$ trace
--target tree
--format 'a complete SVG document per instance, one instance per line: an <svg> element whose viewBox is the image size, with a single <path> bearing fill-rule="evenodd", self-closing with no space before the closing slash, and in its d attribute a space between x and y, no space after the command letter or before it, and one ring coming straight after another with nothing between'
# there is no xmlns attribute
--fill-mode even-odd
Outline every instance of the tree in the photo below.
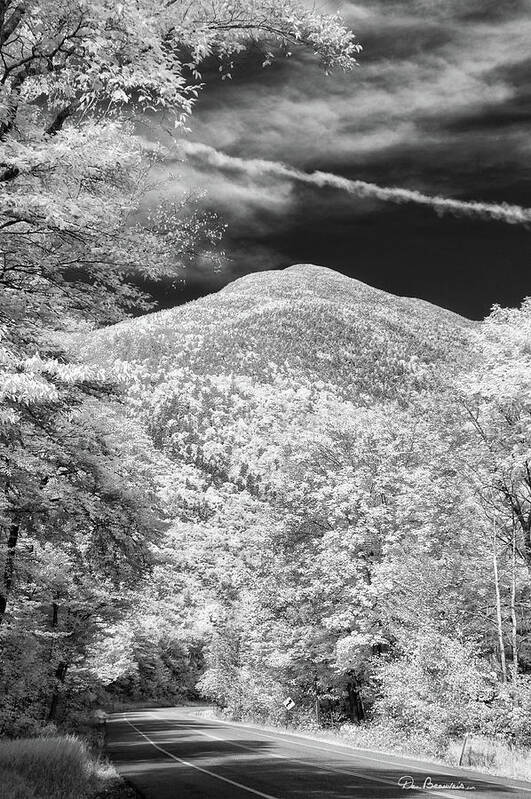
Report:
<svg viewBox="0 0 531 799"><path fill-rule="evenodd" d="M0 231L4 243L2 278L13 306L27 303L33 293L52 293L38 313L48 312L55 324L65 310L64 293L69 294L69 311L82 310L85 317L99 322L113 320L111 311L126 312L146 298L127 279L133 272L144 278L178 274L183 261L203 238L209 248L219 237L219 227L189 209L162 206L150 213L148 224L139 225L134 217L146 188L146 168L165 153L135 137L125 119L132 107L141 112L157 108L171 114L177 126L183 125L198 95L201 63L214 53L224 63L258 37L281 46L298 43L312 47L326 67L352 68L358 47L338 19L279 2L194 2L184 7L181 3L85 1L3 0L0 4L0 138L3 142L0 182L3 186L3 203L0 213Z"/></svg>
<svg viewBox="0 0 531 799"><path fill-rule="evenodd" d="M0 131L3 136L17 124L22 105L44 95L47 112L52 114L44 130L54 136L77 110L97 110L102 102L106 107L136 101L140 106L172 109L180 119L190 113L198 87L187 78L199 79L198 67L213 53L223 61L244 50L253 39L283 48L300 44L312 47L326 68L352 68L359 47L354 41L354 35L343 26L338 18L316 12L294 2L236 0L237 2L196 0L186 6L171 0L161 4L148 0L115 4L106 0L52 3L48 0L3 0L0 15L3 74L3 116Z"/></svg>
<svg viewBox="0 0 531 799"><path fill-rule="evenodd" d="M78 376L68 385L68 366L57 365L55 374L50 374L50 361L44 363L40 396L11 392L3 401L12 416L0 432L0 457L2 464L2 501L0 521L9 534L1 543L0 636L3 651L10 656L2 659L2 684L7 695L3 729L9 729L19 716L55 719L61 695L77 693L92 680L79 679L83 660L104 626L124 614L127 597L149 569L152 561L151 546L158 540L161 531L160 514L145 441L140 430L128 425L108 406L106 424L102 416L102 387L93 386L98 398L89 399L87 380L81 385ZM31 374L19 374L31 387Z"/></svg>
<svg viewBox="0 0 531 799"><path fill-rule="evenodd" d="M460 384L461 393L460 400L467 418L469 474L487 512L492 516L498 516L502 538L511 546L514 524L519 533L517 551L531 574L531 425L530 380L531 355L529 344L531 333L531 300L526 299L520 309L503 309L497 306L483 324L477 335L478 365Z"/></svg>
<svg viewBox="0 0 531 799"><path fill-rule="evenodd" d="M379 684L379 695L374 710L376 719L413 737L428 734L430 743L437 752L445 752L449 736L459 736L468 730L479 730L489 710L484 703L485 699L493 697L495 690L485 662L478 659L470 643L455 635L445 636L429 628L421 628L412 640L407 642L401 657L381 661L377 667L375 676Z"/></svg>

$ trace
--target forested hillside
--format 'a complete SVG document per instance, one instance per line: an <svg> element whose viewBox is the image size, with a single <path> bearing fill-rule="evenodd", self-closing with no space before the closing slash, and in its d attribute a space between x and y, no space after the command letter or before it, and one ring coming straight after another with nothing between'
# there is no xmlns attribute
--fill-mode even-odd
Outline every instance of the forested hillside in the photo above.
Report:
<svg viewBox="0 0 531 799"><path fill-rule="evenodd" d="M94 342L105 341L110 363L117 357L132 364L152 382L166 381L173 370L185 368L196 374L244 375L261 383L270 383L285 377L303 384L322 381L335 390L362 401L363 396L396 399L400 393L428 378L427 366L451 360L467 340L461 333L467 326L464 320L449 312L420 301L394 297L328 269L311 265L298 265L279 272L255 274L239 279L217 294L179 308L147 316L132 323L125 322L94 337Z"/></svg>
<svg viewBox="0 0 531 799"><path fill-rule="evenodd" d="M204 299L76 338L83 359L115 376L127 393L123 409L149 436L168 528L158 551L156 565L127 623L126 642L115 634L112 645L124 650L112 689L128 696L176 696L194 686L236 717L287 720L283 700L290 695L296 703L290 717L321 723L365 720L423 741L424 749L439 751L464 730L504 734L528 744L529 695L527 669L531 666L527 622L530 566L528 453L529 449L529 304L518 311L495 310L487 322L478 325L422 301L395 297L320 267L302 264L285 270L251 275Z"/></svg>

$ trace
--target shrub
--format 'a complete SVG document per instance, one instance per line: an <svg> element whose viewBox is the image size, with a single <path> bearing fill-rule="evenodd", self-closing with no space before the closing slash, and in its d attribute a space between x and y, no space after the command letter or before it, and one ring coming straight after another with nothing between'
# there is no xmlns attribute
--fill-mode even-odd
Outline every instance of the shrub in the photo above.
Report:
<svg viewBox="0 0 531 799"><path fill-rule="evenodd" d="M513 684L499 685L496 693L489 705L479 726L477 731L486 736L501 738L508 744L519 747L531 748L531 678L527 675L519 675L518 684L516 689Z"/></svg>
<svg viewBox="0 0 531 799"><path fill-rule="evenodd" d="M406 733L395 725L390 724L384 721L357 724L344 724L339 731L340 737L346 740L352 746L390 753L398 753L410 756L429 757L443 757L447 742L442 745L440 740L435 740L425 731L410 731Z"/></svg>
<svg viewBox="0 0 531 799"><path fill-rule="evenodd" d="M394 727L407 737L422 733L432 740L438 752L443 753L451 738L461 736L467 731L480 731L490 713L484 700L493 694L493 687L487 674L479 666L472 650L466 643L440 635L432 631L423 631L400 659L388 662L378 668L377 676L380 686L380 695L374 706L375 721Z"/></svg>

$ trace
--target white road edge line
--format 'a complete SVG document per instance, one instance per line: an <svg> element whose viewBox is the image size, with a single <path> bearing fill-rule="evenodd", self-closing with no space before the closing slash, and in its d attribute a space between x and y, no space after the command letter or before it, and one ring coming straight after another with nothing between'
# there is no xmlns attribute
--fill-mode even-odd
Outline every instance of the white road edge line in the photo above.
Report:
<svg viewBox="0 0 531 799"><path fill-rule="evenodd" d="M379 762L376 758L368 755L360 754L358 749L344 744L338 744L331 742L328 746L324 745L304 743L300 740L300 736L280 732L278 738L271 733L267 733L245 724L234 724L216 719L203 719L199 718L195 720L213 722L223 726L231 727L235 729L252 729L253 733L270 740L277 741L284 738L288 741L292 740L294 745L310 749L315 749L335 754L339 754L331 748L335 746L348 750L350 756L374 762ZM440 774L464 781L474 781L483 785L487 788L497 787L508 788L513 791L531 793L531 788L505 784L502 777L472 771L462 774L455 774L450 767L439 764L432 764L425 762L426 766L432 765ZM406 763L385 759L384 765L405 767ZM413 760L411 769L415 771L423 771L415 762L423 763L422 759L418 761ZM438 792L438 796L445 795Z"/></svg>
<svg viewBox="0 0 531 799"><path fill-rule="evenodd" d="M237 782L224 777L180 758L174 755L158 745L154 742L129 720L125 718L125 721L150 743L153 747L160 751L170 758L183 765L187 766L216 779L224 782L260 797L263 799L280 799L276 797L261 792Z"/></svg>
<svg viewBox="0 0 531 799"><path fill-rule="evenodd" d="M282 759L305 766L309 766L325 773L336 773L354 777L359 777L366 781L377 782L397 787L397 782L383 778L369 777L358 771L348 771L324 765L322 766L285 755L269 752L266 756ZM193 729L193 734L199 734L218 741L227 742L227 739L220 738L216 736ZM242 744L235 743L234 741L230 741L231 745L254 753L255 750ZM427 789L416 787L413 789L424 793L428 793ZM437 796L447 797L451 795L438 792ZM450 799L454 799L453 795Z"/></svg>
<svg viewBox="0 0 531 799"><path fill-rule="evenodd" d="M299 760L296 758L270 752L267 756L287 760L291 762L306 766L310 765L320 771L327 773L337 773L353 777L358 777L365 781L383 784L397 788L399 784L395 781L384 778L367 776L358 771L344 771ZM227 740L208 733L201 732L195 729L187 728L194 734L198 734L226 743ZM411 788L419 793L433 795L433 790L419 786L415 786ZM446 799L457 799L456 794L448 794L437 790L436 796ZM256 754L255 750L232 741L230 743L238 748L244 749ZM158 716L150 714L151 719L160 721ZM150 740L144 733L140 733L149 740ZM150 741L155 746L160 749L157 745ZM266 796L263 793L258 795ZM251 789L246 789L255 792ZM134 725L128 721L129 724Z"/></svg>

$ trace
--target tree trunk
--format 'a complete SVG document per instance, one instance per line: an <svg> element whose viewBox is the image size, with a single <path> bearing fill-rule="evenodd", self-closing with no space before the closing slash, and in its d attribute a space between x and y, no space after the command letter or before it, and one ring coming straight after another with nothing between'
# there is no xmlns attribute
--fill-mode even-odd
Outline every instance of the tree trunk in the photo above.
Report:
<svg viewBox="0 0 531 799"><path fill-rule="evenodd" d="M498 573L496 528L493 523L492 546L492 556L496 602L496 612L498 639L500 652L500 660L503 682L507 682L507 671L504 644L502 620L501 600L499 584L499 577Z"/></svg>
<svg viewBox="0 0 531 799"><path fill-rule="evenodd" d="M44 132L50 136L54 136L61 131L65 121L73 114L77 106L77 103L72 102L59 111L53 120L48 126Z"/></svg>
<svg viewBox="0 0 531 799"><path fill-rule="evenodd" d="M50 722L55 720L60 697L60 686L64 683L68 668L68 664L62 660L58 665L55 674L55 686L52 694L47 721Z"/></svg>
<svg viewBox="0 0 531 799"><path fill-rule="evenodd" d="M518 681L518 651L517 628L516 603L516 528L513 522L512 535L512 551L511 574L511 598L510 603L511 621L512 643L513 664L512 665L512 678L515 689Z"/></svg>
<svg viewBox="0 0 531 799"><path fill-rule="evenodd" d="M13 522L10 527L9 535L7 543L6 561L5 561L2 585L2 589L0 595L0 625L5 615L7 604L13 581L16 553L20 528L18 523Z"/></svg>
<svg viewBox="0 0 531 799"><path fill-rule="evenodd" d="M347 684L349 716L352 721L361 722L365 719L365 711L361 697L359 685L355 677L353 680Z"/></svg>
<svg viewBox="0 0 531 799"><path fill-rule="evenodd" d="M522 501L515 490L504 483L502 485L502 492L511 511L513 519L513 524L517 523L522 531L523 549L522 555L529 573L531 577L531 511L529 505ZM524 482L529 492L531 492L531 465L527 462L525 463L526 475Z"/></svg>
<svg viewBox="0 0 531 799"><path fill-rule="evenodd" d="M49 710L47 718L48 723L55 720L59 703L61 691L61 687L64 683L68 667L68 664L64 661L60 661L56 668L54 678L54 686L50 702ZM52 630L56 629L58 625L58 615L59 607L56 601L52 601L52 618L51 622ZM52 643L50 651L50 659L52 659L54 654L54 642L52 638Z"/></svg>

